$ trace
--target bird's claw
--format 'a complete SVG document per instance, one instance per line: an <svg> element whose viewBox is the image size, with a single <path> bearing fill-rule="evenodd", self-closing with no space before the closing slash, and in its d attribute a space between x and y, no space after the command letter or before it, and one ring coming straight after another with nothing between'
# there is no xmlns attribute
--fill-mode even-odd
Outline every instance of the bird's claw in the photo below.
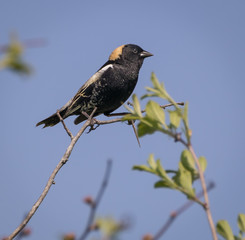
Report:
<svg viewBox="0 0 245 240"><path fill-rule="evenodd" d="M99 126L97 119L93 118L90 120L90 125L89 123L90 128L87 133L87 134L91 132L92 130L96 130ZM97 126L94 125L98 124L97 125Z"/></svg>

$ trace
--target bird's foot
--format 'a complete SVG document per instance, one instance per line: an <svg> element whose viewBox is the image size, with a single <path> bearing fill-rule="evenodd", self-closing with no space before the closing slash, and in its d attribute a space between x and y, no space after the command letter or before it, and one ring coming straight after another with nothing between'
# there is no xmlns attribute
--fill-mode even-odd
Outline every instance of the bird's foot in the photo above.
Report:
<svg viewBox="0 0 245 240"><path fill-rule="evenodd" d="M92 118L90 121L90 125L89 123L90 128L88 132L87 133L87 134L91 132L92 130L96 130L99 126L98 122L96 118Z"/></svg>

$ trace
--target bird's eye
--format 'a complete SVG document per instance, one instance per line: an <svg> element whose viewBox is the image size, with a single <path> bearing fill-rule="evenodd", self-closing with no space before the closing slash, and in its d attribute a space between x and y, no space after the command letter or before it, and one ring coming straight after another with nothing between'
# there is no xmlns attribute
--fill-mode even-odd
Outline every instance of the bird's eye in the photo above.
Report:
<svg viewBox="0 0 245 240"><path fill-rule="evenodd" d="M138 53L137 49L135 47L133 50L133 53Z"/></svg>

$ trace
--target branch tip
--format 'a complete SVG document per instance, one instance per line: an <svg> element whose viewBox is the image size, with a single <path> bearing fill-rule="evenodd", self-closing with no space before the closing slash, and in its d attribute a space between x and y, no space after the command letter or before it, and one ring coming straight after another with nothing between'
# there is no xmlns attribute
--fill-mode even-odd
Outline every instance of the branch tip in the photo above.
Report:
<svg viewBox="0 0 245 240"><path fill-rule="evenodd" d="M71 140L75 137L73 135L66 125L63 118L62 118L60 114L60 110L57 110L56 113L59 118L59 119L63 126L68 135L71 139Z"/></svg>
<svg viewBox="0 0 245 240"><path fill-rule="evenodd" d="M101 186L99 190L95 199L93 199L93 203L91 204L90 205L90 213L87 222L87 224L79 240L83 240L86 239L87 235L93 230L97 230L99 226L95 223L94 222L95 214L98 206L101 200L107 186L109 180L112 164L112 160L109 159L107 162L106 168L103 180L102 181Z"/></svg>

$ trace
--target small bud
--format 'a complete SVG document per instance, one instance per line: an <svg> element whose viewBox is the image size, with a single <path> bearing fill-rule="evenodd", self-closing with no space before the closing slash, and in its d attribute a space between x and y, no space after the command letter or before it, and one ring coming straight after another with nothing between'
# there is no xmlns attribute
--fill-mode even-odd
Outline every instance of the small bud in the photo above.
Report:
<svg viewBox="0 0 245 240"><path fill-rule="evenodd" d="M173 218L175 218L177 215L176 211L174 211L170 213L170 217Z"/></svg>
<svg viewBox="0 0 245 240"><path fill-rule="evenodd" d="M24 228L21 233L22 233L22 236L29 236L31 233L31 228Z"/></svg>
<svg viewBox="0 0 245 240"><path fill-rule="evenodd" d="M69 234L65 234L63 237L63 240L75 240L76 237L74 233L67 233Z"/></svg>
<svg viewBox="0 0 245 240"><path fill-rule="evenodd" d="M188 131L188 134L191 138L192 134L192 130L190 128Z"/></svg>
<svg viewBox="0 0 245 240"><path fill-rule="evenodd" d="M181 137L181 133L176 133L175 136L175 142L176 142L180 141Z"/></svg>
<svg viewBox="0 0 245 240"><path fill-rule="evenodd" d="M145 234L142 239L143 240L152 240L153 238L154 237L150 234Z"/></svg>
<svg viewBox="0 0 245 240"><path fill-rule="evenodd" d="M93 205L94 203L94 201L92 197L90 196L86 196L83 200L83 202L89 205Z"/></svg>
<svg viewBox="0 0 245 240"><path fill-rule="evenodd" d="M89 231L95 231L99 229L99 225L96 223L94 224L92 224L89 229L91 230Z"/></svg>

